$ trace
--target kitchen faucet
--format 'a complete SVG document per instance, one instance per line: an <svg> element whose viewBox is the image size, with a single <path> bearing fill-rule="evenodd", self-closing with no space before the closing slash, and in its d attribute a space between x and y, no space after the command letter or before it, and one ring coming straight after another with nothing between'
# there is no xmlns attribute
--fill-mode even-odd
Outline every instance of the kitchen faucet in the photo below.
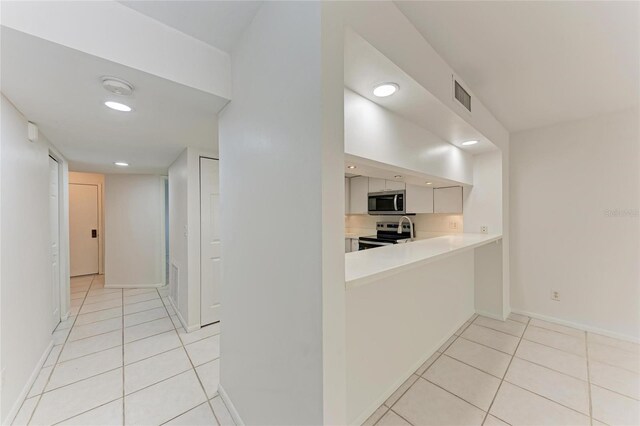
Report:
<svg viewBox="0 0 640 426"><path fill-rule="evenodd" d="M414 229L412 221L409 216L402 216L399 221L398 226L397 232L398 234L402 233L402 225L404 221L405 217L409 222L410 228L410 233L411 239L415 238Z"/></svg>

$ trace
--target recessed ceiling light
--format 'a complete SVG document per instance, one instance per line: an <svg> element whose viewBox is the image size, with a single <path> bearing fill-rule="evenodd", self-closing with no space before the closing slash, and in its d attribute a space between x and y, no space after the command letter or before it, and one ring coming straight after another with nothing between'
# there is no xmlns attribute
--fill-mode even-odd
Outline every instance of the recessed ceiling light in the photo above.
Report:
<svg viewBox="0 0 640 426"><path fill-rule="evenodd" d="M432 182L426 182L427 185L432 185Z"/></svg>
<svg viewBox="0 0 640 426"><path fill-rule="evenodd" d="M125 162L116 162L114 163L116 166L125 167L129 166L129 164Z"/></svg>
<svg viewBox="0 0 640 426"><path fill-rule="evenodd" d="M399 90L399 85L395 83L383 83L376 86L373 91L373 94L378 97L386 97L392 95L397 91Z"/></svg>
<svg viewBox="0 0 640 426"><path fill-rule="evenodd" d="M356 166L352 165L348 165L347 168L350 169L356 169Z"/></svg>
<svg viewBox="0 0 640 426"><path fill-rule="evenodd" d="M478 141L476 140L472 140L464 142L461 144L465 146L474 145L478 143Z"/></svg>
<svg viewBox="0 0 640 426"><path fill-rule="evenodd" d="M108 107L115 110L123 112L129 112L133 109L132 108L124 104L112 101L106 101L104 104Z"/></svg>
<svg viewBox="0 0 640 426"><path fill-rule="evenodd" d="M395 175L394 178L399 179L400 179L404 176L400 175Z"/></svg>

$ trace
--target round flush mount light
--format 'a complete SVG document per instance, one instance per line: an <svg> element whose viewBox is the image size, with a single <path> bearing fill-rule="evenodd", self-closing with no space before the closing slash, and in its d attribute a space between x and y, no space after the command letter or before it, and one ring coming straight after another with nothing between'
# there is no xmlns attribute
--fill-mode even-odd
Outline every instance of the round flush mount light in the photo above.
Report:
<svg viewBox="0 0 640 426"><path fill-rule="evenodd" d="M124 80L114 77L104 76L101 80L104 89L114 94L124 96L129 96L134 92L134 87L128 82Z"/></svg>
<svg viewBox="0 0 640 426"><path fill-rule="evenodd" d="M116 166L125 167L129 166L129 164L125 162L114 162L114 163Z"/></svg>
<svg viewBox="0 0 640 426"><path fill-rule="evenodd" d="M347 168L350 169L356 169L356 166L352 165L348 165Z"/></svg>
<svg viewBox="0 0 640 426"><path fill-rule="evenodd" d="M432 182L425 182L427 186L428 185L432 185Z"/></svg>
<svg viewBox="0 0 640 426"><path fill-rule="evenodd" d="M127 105L117 102L111 101L107 101L103 104L108 107L115 110L123 112L128 112L132 111L132 108Z"/></svg>
<svg viewBox="0 0 640 426"><path fill-rule="evenodd" d="M476 140L469 140L471 141L462 142L462 145L467 146L474 145L478 143L478 141Z"/></svg>
<svg viewBox="0 0 640 426"><path fill-rule="evenodd" d="M399 90L399 85L395 83L387 82L389 83L383 83L376 86L373 90L373 94L378 97L387 97L392 95Z"/></svg>
<svg viewBox="0 0 640 426"><path fill-rule="evenodd" d="M394 178L396 179L400 179L404 177L401 175L395 175Z"/></svg>

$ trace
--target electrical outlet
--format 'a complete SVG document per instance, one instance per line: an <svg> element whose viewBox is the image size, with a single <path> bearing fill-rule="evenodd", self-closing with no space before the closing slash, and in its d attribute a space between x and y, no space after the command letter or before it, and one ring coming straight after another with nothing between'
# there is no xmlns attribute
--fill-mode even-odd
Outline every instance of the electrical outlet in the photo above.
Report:
<svg viewBox="0 0 640 426"><path fill-rule="evenodd" d="M560 295L558 291L552 290L551 295L551 300L558 301L560 301Z"/></svg>
<svg viewBox="0 0 640 426"><path fill-rule="evenodd" d="M450 222L449 223L449 228L454 230L458 229L458 225L456 221L452 221Z"/></svg>
<svg viewBox="0 0 640 426"><path fill-rule="evenodd" d="M486 234L488 233L488 226L484 225L486 226L481 226L480 231L481 229L481 233Z"/></svg>

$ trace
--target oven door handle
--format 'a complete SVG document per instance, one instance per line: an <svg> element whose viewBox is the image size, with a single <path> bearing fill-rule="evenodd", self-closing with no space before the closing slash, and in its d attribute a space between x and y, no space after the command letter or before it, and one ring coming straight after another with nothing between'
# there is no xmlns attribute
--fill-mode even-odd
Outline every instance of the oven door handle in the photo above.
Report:
<svg viewBox="0 0 640 426"><path fill-rule="evenodd" d="M398 211L398 207L397 202L398 198L398 194L397 193L394 197L394 210L397 211Z"/></svg>

